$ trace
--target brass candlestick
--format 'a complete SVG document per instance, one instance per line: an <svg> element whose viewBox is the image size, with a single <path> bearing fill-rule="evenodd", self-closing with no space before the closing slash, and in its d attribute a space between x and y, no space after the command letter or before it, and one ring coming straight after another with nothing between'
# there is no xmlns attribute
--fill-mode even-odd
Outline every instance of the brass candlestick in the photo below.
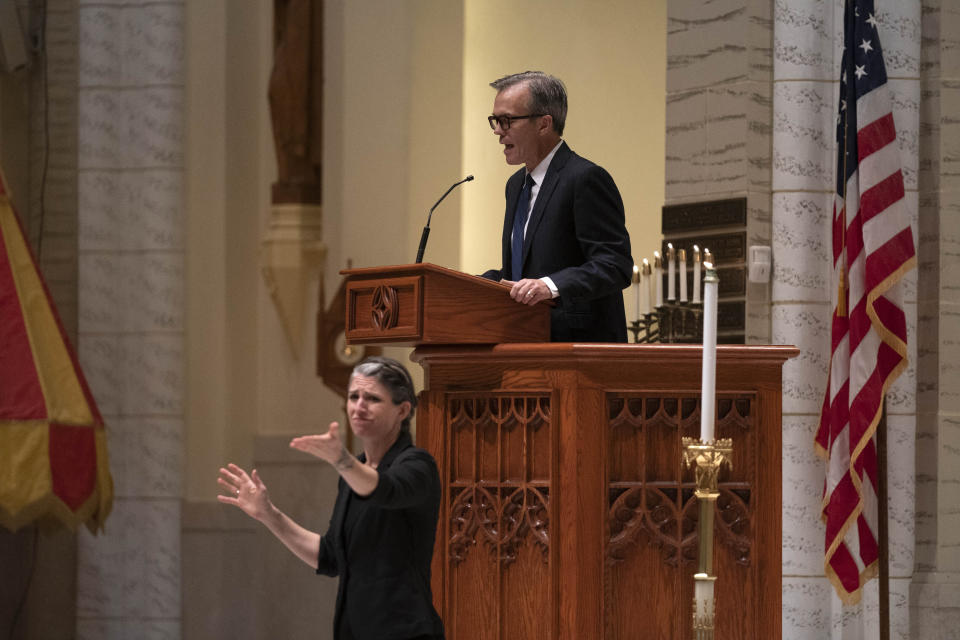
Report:
<svg viewBox="0 0 960 640"><path fill-rule="evenodd" d="M715 619L715 610L714 586L716 578L712 573L715 503L720 494L718 488L718 476L721 466L731 464L732 439L721 439L709 442L685 436L682 440L684 462L688 468L695 464L696 491L695 495L699 501L698 535L699 539L698 556L698 570L694 577L695 584L693 608L693 640L710 640L714 639Z"/></svg>

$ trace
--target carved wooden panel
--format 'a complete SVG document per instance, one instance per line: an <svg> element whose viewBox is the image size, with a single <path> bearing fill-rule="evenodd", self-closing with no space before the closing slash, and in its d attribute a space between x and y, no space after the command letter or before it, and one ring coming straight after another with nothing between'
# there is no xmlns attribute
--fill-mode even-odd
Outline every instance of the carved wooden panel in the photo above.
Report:
<svg viewBox="0 0 960 640"><path fill-rule="evenodd" d="M422 278L418 276L394 277L381 282L347 282L346 331L351 342L365 339L378 338L384 341L399 340L419 337L422 332L421 312L423 301Z"/></svg>
<svg viewBox="0 0 960 640"><path fill-rule="evenodd" d="M396 287L384 285L380 285L374 289L371 304L371 318L373 326L382 331L386 331L395 327L398 321L400 312L398 299L398 295Z"/></svg>
<svg viewBox="0 0 960 640"><path fill-rule="evenodd" d="M446 405L448 448L448 576L454 593L474 595L469 599L457 598L445 621L450 637L497 639L496 625L478 625L477 616L488 621L492 615L511 622L516 637L546 639L549 629L535 623L548 617L550 601L546 591L536 588L549 582L551 435L550 395L546 394L491 394L477 395L447 394ZM539 612L540 617L530 617L530 611Z"/></svg>
<svg viewBox="0 0 960 640"><path fill-rule="evenodd" d="M695 572L698 553L698 505L693 472L682 463L681 437L700 435L700 403L698 394L633 393L629 394L608 394L609 424L608 485L607 604L607 640L636 637L630 626L644 622L628 604L640 594L675 602L691 602L692 594L690 575ZM751 488L752 466L742 454L738 466L737 448L749 446L753 431L756 397L748 394L718 394L716 426L718 437L732 437L735 444L733 468L721 471L715 521L715 567L723 566L723 581L745 580L751 561ZM689 638L689 620L655 619L661 627L648 637L669 638Z"/></svg>

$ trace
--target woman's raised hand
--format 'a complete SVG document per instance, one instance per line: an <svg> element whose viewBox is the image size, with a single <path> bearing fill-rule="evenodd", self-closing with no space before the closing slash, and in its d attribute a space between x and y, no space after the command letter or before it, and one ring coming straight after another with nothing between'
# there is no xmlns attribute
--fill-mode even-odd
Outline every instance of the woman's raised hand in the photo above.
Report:
<svg viewBox="0 0 960 640"><path fill-rule="evenodd" d="M261 521L269 514L273 506L269 498L267 488L255 469L249 474L242 468L230 462L226 468L220 468L219 472L218 483L228 493L224 495L218 495L218 499L221 503L228 504L238 507L254 519Z"/></svg>
<svg viewBox="0 0 960 640"><path fill-rule="evenodd" d="M343 464L351 464L355 459L346 449L340 439L338 422L331 422L327 434L301 436L293 439L290 443L290 447L307 453L323 460L340 469Z"/></svg>

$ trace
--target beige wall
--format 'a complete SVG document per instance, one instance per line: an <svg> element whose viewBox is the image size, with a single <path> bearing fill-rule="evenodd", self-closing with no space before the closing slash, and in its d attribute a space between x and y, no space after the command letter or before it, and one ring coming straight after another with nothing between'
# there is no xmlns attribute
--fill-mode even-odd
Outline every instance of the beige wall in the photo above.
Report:
<svg viewBox="0 0 960 640"><path fill-rule="evenodd" d="M461 268L470 273L500 265L500 236L504 210L503 186L507 178L517 168L505 164L500 146L484 120L492 108L494 93L488 83L506 74L531 69L546 71L562 79L568 88L569 110L564 137L573 150L605 167L613 176L624 200L633 256L638 262L659 247L660 213L664 195L664 110L666 55L666 0L612 0L602 3L579 0L549 1L465 0L463 143L463 171L477 176L463 205Z"/></svg>

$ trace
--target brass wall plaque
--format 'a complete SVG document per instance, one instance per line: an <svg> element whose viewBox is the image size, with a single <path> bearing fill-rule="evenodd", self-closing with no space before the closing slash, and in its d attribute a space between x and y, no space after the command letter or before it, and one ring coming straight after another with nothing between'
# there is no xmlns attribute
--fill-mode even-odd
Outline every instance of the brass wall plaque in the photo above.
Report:
<svg viewBox="0 0 960 640"><path fill-rule="evenodd" d="M745 331L745 302L747 279L746 259L747 255L747 198L732 198L723 200L666 205L662 209L662 232L664 237L661 249L662 255L667 256L666 244L671 243L676 251L683 249L686 253L686 271L688 296L692 295L693 279L693 246L698 245L702 262L706 248L710 250L719 280L718 292L718 317L717 321L718 343L744 343ZM667 291L667 269L664 268L664 292Z"/></svg>
<svg viewBox="0 0 960 640"><path fill-rule="evenodd" d="M747 270L743 265L734 267L718 268L717 273L719 279L718 288L718 299L742 296L746 295Z"/></svg>
<svg viewBox="0 0 960 640"><path fill-rule="evenodd" d="M729 330L729 331L744 330L745 326L745 302L741 301L732 301L728 302L718 301L717 316L717 332Z"/></svg>
<svg viewBox="0 0 960 640"><path fill-rule="evenodd" d="M747 198L742 198L702 202L668 205L662 206L662 231L665 235L725 227L745 227L747 220Z"/></svg>

